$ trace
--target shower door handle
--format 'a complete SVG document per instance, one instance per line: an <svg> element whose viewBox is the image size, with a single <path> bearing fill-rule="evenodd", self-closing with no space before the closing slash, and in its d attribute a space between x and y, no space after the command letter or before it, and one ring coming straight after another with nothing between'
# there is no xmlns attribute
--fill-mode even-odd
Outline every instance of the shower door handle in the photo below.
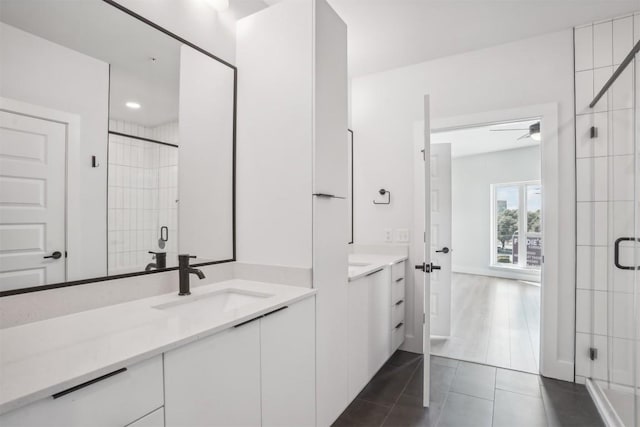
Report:
<svg viewBox="0 0 640 427"><path fill-rule="evenodd" d="M614 263L617 268L625 270L640 270L640 267L630 266L624 266L620 264L620 243L624 241L633 241L640 242L640 238L628 237L621 237L616 240L614 246Z"/></svg>

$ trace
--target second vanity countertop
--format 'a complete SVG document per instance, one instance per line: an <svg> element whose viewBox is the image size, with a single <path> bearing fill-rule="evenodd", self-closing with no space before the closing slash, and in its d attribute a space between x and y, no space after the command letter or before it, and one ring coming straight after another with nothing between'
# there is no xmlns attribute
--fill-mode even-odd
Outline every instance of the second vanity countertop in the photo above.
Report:
<svg viewBox="0 0 640 427"><path fill-rule="evenodd" d="M95 378L221 331L311 296L317 292L313 289L236 279L193 288L191 296L179 297L177 292L105 307L0 330L0 415L7 412ZM228 299L220 298L214 307L206 302L210 296L229 291L233 292ZM193 304L177 304L189 300Z"/></svg>
<svg viewBox="0 0 640 427"><path fill-rule="evenodd" d="M359 253L357 254L349 254L349 281L353 281L362 277L380 268L388 266L404 261L409 258L405 255L369 254Z"/></svg>

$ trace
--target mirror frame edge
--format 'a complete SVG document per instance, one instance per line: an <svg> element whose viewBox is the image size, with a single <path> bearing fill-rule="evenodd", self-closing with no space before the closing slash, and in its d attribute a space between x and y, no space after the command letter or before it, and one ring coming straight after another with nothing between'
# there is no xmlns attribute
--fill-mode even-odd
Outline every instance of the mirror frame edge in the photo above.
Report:
<svg viewBox="0 0 640 427"><path fill-rule="evenodd" d="M196 267L227 263L236 261L236 168L237 108L237 90L238 72L237 67L213 54L170 31L156 23L125 7L114 0L100 0L105 3L148 25L183 44L217 61L233 70L233 103L232 158L232 258L223 260L190 264ZM180 267L171 267L160 270L140 271L109 276L101 276L85 279L48 284L0 291L0 298L29 293L107 281L152 274L161 273L178 270Z"/></svg>

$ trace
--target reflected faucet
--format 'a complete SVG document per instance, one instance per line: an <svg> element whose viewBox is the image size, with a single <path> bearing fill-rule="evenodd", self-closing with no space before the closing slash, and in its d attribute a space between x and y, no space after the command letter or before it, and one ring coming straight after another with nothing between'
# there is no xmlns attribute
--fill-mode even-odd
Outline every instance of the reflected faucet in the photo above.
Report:
<svg viewBox="0 0 640 427"><path fill-rule="evenodd" d="M146 264L145 271L149 271L154 268L159 270L164 269L166 269L166 252L157 252L149 251L149 253L154 255L153 259L154 258L157 262L153 263Z"/></svg>
<svg viewBox="0 0 640 427"><path fill-rule="evenodd" d="M205 278L205 276L201 270L193 268L189 266L189 259L197 257L186 254L182 254L178 256L179 260L179 295L182 296L190 295L190 274L196 274L200 280Z"/></svg>

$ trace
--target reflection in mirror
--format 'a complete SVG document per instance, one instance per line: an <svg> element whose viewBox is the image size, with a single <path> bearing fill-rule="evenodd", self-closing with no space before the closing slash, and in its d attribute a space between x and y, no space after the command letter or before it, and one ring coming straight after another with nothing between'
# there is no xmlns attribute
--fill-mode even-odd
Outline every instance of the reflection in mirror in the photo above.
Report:
<svg viewBox="0 0 640 427"><path fill-rule="evenodd" d="M198 263L231 261L234 257L234 162L235 68L183 40L173 36L102 0L0 0L2 9L0 17L0 182L0 296L17 290L72 281L89 281L106 276L159 270L176 266L179 251L198 255Z"/></svg>

